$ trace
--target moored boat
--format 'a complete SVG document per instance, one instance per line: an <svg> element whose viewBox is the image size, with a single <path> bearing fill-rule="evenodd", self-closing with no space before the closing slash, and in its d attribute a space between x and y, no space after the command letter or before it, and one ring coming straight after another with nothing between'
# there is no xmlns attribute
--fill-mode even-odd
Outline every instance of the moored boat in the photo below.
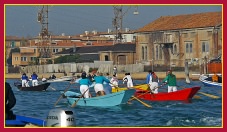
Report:
<svg viewBox="0 0 227 132"><path fill-rule="evenodd" d="M44 82L61 82L70 81L74 78L71 76L63 76L59 78L49 79Z"/></svg>
<svg viewBox="0 0 227 132"><path fill-rule="evenodd" d="M192 99L193 96L199 91L201 87L197 86L194 87L189 88L185 88L177 91L168 93L169 92L160 92L156 94L152 94L148 91L140 90L136 91L135 96L138 98L151 101L186 101Z"/></svg>
<svg viewBox="0 0 227 132"><path fill-rule="evenodd" d="M65 92L64 94L67 98L69 104L71 105L75 103L78 99L81 99L76 103L76 105L81 106L87 106L104 107L115 106L123 104L126 104L131 97L137 91L134 89L131 89L127 90L123 90L119 92L114 93L105 95L104 96L100 96L89 98L81 98L83 99L73 97L70 97L75 93L76 96L77 95L79 94L75 92L69 91Z"/></svg>
<svg viewBox="0 0 227 132"><path fill-rule="evenodd" d="M214 74L210 75L206 75L202 74L203 75L200 75L199 79L205 86L220 87L221 89L222 85L222 78L221 74L217 74L217 77L218 75L217 81L214 81L213 82L212 77Z"/></svg>
<svg viewBox="0 0 227 132"><path fill-rule="evenodd" d="M51 83L42 83L36 86L24 87L22 87L22 84L18 82L15 82L14 84L19 90L24 91L45 91L47 89L50 84Z"/></svg>

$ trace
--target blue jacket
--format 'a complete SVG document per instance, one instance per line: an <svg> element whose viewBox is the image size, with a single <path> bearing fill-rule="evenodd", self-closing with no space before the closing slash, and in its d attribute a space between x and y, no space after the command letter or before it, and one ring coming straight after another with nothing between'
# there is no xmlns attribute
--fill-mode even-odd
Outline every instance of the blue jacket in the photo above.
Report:
<svg viewBox="0 0 227 132"><path fill-rule="evenodd" d="M103 76L95 76L94 79L97 85L98 84L103 84L104 82L109 83L111 82L106 78Z"/></svg>
<svg viewBox="0 0 227 132"><path fill-rule="evenodd" d="M150 79L152 74L150 72L148 75L147 73L146 82L148 85L150 81Z"/></svg>
<svg viewBox="0 0 227 132"><path fill-rule="evenodd" d="M79 82L80 85L87 85L88 86L92 84L90 80L87 78L83 79L80 79Z"/></svg>

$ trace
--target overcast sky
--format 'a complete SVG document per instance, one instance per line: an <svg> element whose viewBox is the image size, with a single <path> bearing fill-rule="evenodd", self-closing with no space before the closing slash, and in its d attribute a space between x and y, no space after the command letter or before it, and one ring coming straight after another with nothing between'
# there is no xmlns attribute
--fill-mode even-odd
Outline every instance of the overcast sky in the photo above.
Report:
<svg viewBox="0 0 227 132"><path fill-rule="evenodd" d="M52 34L56 35L60 35L63 33L66 35L76 35L84 33L84 31L91 31L95 30L99 32L104 32L108 30L108 28L113 29L112 21L114 17L114 9L112 5L100 6L96 5L84 6L73 5L63 6L58 6L54 5L49 7L49 16L48 20L49 24L49 30ZM134 15L133 12L137 9L136 6L123 6L123 13L125 13L123 19L123 28L128 28L132 30L140 28L162 16L173 16L181 14L189 14L205 12L211 12L222 11L222 5L182 5L178 6L166 5L138 5L138 15ZM42 6L18 6L6 5L5 11L6 35L11 36L26 37L31 36L33 37L38 35L41 29L41 24L37 20L37 14ZM126 12L127 8L129 10Z"/></svg>

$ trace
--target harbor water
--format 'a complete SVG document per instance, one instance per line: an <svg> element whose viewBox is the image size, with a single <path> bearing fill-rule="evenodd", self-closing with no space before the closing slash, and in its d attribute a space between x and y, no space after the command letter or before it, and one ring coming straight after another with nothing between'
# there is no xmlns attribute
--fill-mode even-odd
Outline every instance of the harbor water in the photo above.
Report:
<svg viewBox="0 0 227 132"><path fill-rule="evenodd" d="M17 102L13 110L15 114L20 115L32 117L40 119L45 119L48 113L51 109L58 108L68 109L73 111L75 115L76 123L76 127L221 127L223 126L222 121L223 123L222 115L223 117L222 104L222 89L214 87L207 87L203 85L200 81L193 81L189 84L185 84L185 80L177 80L178 90L179 90L185 87L201 86L200 92L205 93L221 97L217 99L197 93L195 98L193 98L190 102L176 101L166 101L160 102L161 101L154 102L142 100L153 107L149 108L134 99L131 104L127 104L120 106L104 108L94 107L86 107L76 106L75 108L71 108L68 104L66 99L64 98L61 99L55 107L54 105L61 95L60 91L64 91L69 85L69 82L55 82L50 85L46 91L20 91L14 86L14 82L18 80L14 79L6 79L6 82L9 82L13 90L17 100ZM71 85L69 90L79 92L79 86L80 85L76 84ZM145 80L135 80L134 83L137 84L141 84L145 83ZM167 86L164 86L159 89L159 92L163 91L167 92Z"/></svg>

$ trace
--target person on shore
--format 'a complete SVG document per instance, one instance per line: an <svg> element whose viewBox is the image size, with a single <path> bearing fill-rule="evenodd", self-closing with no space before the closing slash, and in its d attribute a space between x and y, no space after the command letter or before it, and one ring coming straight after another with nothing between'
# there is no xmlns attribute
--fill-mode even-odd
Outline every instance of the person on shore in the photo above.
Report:
<svg viewBox="0 0 227 132"><path fill-rule="evenodd" d="M113 71L113 75L117 76L117 68L118 67L114 66Z"/></svg>
<svg viewBox="0 0 227 132"><path fill-rule="evenodd" d="M15 106L16 102L16 99L11 87L9 83L5 82L5 119L8 120L13 120L17 117L13 114L13 111L11 109Z"/></svg>
<svg viewBox="0 0 227 132"><path fill-rule="evenodd" d="M23 73L21 77L22 83L22 87L29 87L29 80L27 75L25 74L27 73Z"/></svg>
<svg viewBox="0 0 227 132"><path fill-rule="evenodd" d="M163 83L167 83L168 85L168 92L172 92L177 91L176 77L173 73L172 75L172 70L168 70L167 73L167 75L162 82Z"/></svg>
<svg viewBox="0 0 227 132"><path fill-rule="evenodd" d="M32 85L33 87L38 85L38 76L34 71L33 74L31 76L32 81Z"/></svg>
<svg viewBox="0 0 227 132"><path fill-rule="evenodd" d="M133 80L130 74L131 73L125 73L125 77L123 79L123 85L126 81L127 85L127 88L129 88L133 87Z"/></svg>
<svg viewBox="0 0 227 132"><path fill-rule="evenodd" d="M101 96L105 95L103 84L104 82L109 83L111 82L103 76L98 72L97 72L95 77L94 78L95 84L94 89L96 93L97 96Z"/></svg>
<svg viewBox="0 0 227 132"><path fill-rule="evenodd" d="M150 85L149 84L151 92L155 94L159 93L158 92L158 87L159 79L157 75L156 76L155 72L152 72L151 75L151 81L150 79L151 83L149 83Z"/></svg>

